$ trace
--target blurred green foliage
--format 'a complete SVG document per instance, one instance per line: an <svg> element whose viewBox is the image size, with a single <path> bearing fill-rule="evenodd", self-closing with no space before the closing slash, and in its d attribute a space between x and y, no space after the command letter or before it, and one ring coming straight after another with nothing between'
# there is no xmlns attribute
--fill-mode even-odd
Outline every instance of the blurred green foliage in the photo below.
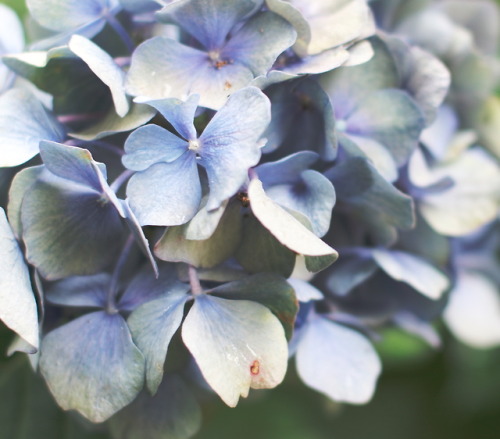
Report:
<svg viewBox="0 0 500 439"><path fill-rule="evenodd" d="M12 8L13 9L22 17L26 14L27 10L25 3L25 0L0 0L0 3L4 4Z"/></svg>

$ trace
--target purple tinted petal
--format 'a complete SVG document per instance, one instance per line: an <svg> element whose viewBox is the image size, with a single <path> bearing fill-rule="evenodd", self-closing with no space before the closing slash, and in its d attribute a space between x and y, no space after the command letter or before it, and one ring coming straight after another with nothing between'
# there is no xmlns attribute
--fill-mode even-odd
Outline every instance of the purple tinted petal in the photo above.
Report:
<svg viewBox="0 0 500 439"><path fill-rule="evenodd" d="M227 36L233 27L255 9L258 2L251 0L240 0L236 1L218 0L206 0L202 1L190 0L179 0L164 7L157 15L163 20L179 24L183 29L194 37L209 50L217 49L221 47L225 41Z"/></svg>

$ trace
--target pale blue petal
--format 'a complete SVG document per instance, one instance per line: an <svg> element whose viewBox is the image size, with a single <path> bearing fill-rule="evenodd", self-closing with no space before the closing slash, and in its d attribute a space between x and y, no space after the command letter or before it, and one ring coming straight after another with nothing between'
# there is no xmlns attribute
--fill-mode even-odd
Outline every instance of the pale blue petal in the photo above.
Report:
<svg viewBox="0 0 500 439"><path fill-rule="evenodd" d="M63 128L56 120L30 92L24 89L11 89L0 96L0 167L16 166L26 162L39 152L39 141L48 140L60 142L65 139L65 132Z"/></svg>
<svg viewBox="0 0 500 439"><path fill-rule="evenodd" d="M296 33L292 26L285 20L278 15L268 11L257 14L245 23L231 38L222 50L221 55L230 59L234 62L244 65L250 69L255 77L264 74L270 69L277 57L294 43L296 37Z"/></svg>
<svg viewBox="0 0 500 439"><path fill-rule="evenodd" d="M193 122L195 117L195 113L198 106L199 96L197 95L191 95L186 102L174 98L157 100L142 100L140 101L153 107L160 112L182 137L187 140L194 140L197 136L196 130Z"/></svg>
<svg viewBox="0 0 500 439"><path fill-rule="evenodd" d="M103 18L110 8L117 3L113 0L87 0L83 1L79 0L27 0L27 5L33 18L44 27L57 31L69 31L89 23Z"/></svg>
<svg viewBox="0 0 500 439"><path fill-rule="evenodd" d="M437 269L429 262L415 255L401 251L385 249L380 248L372 251L373 258L382 270L394 279L404 282L410 285L422 294L431 299L438 300L450 286L450 281L441 271Z"/></svg>
<svg viewBox="0 0 500 439"><path fill-rule="evenodd" d="M146 170L133 175L127 184L127 195L132 209L141 225L153 225L166 226L183 224L190 220L197 212L201 201L201 188L195 155L190 151L188 151L171 163L157 163Z"/></svg>
<svg viewBox="0 0 500 439"><path fill-rule="evenodd" d="M67 278L49 285L44 292L46 300L50 303L58 305L76 307L86 307L105 308L106 306L108 291L110 287L111 276L105 272L100 274L89 276L77 276Z"/></svg>
<svg viewBox="0 0 500 439"><path fill-rule="evenodd" d="M324 394L335 401L356 404L365 404L371 399L375 389L376 382L381 371L381 362L374 348L368 340L357 331L335 323L321 316L314 316L302 331L296 355L297 370L300 377L307 385Z"/></svg>
<svg viewBox="0 0 500 439"><path fill-rule="evenodd" d="M312 170L306 170L299 175L293 184L272 186L267 191L267 195L282 206L301 213L310 220L313 232L320 237L326 234L330 227L331 217L336 198L334 188L331 182L319 172Z"/></svg>
<svg viewBox="0 0 500 439"><path fill-rule="evenodd" d="M26 259L36 267L45 278L54 280L69 276L94 274L101 271L112 262L123 245L124 229L121 219L114 205L104 198L101 193L81 186L71 185L70 181L54 178L49 180L41 179L25 194L22 205L21 218L23 226L23 237L26 247Z"/></svg>
<svg viewBox="0 0 500 439"><path fill-rule="evenodd" d="M126 89L129 94L153 99L174 98L184 100L191 94L197 93L190 85L208 63L207 56L205 52L184 45L174 40L163 37L154 37L140 44L133 53L131 60L131 65L126 78Z"/></svg>
<svg viewBox="0 0 500 439"><path fill-rule="evenodd" d="M248 87L233 94L226 104L212 119L200 137L200 148L198 152L201 158L200 163L206 168L210 190L207 206L209 210L219 207L226 199L235 194L245 182L247 178L248 169L256 165L261 157L260 145L261 137L270 120L270 103L266 96L258 89L254 87Z"/></svg>
<svg viewBox="0 0 500 439"><path fill-rule="evenodd" d="M297 253L310 256L323 256L330 255L337 256L336 251L320 239L299 221L293 216L268 197L264 191L259 180L254 179L250 183L248 190L248 194L252 211L260 222L274 235L279 242L291 250Z"/></svg>
<svg viewBox="0 0 500 439"><path fill-rule="evenodd" d="M258 303L245 300L229 300L203 294L196 297L195 301L184 322L182 329L182 339L196 361L206 381L228 406L235 407L240 396L247 397L250 388L273 388L283 380L287 368L288 352L284 329L277 317L266 307Z"/></svg>
<svg viewBox="0 0 500 439"><path fill-rule="evenodd" d="M312 167L312 166L319 158L318 154L312 151L300 151L273 162L268 162L258 166L255 169L261 181L266 189L274 185L281 184L291 184L295 182L300 174L302 172Z"/></svg>
<svg viewBox="0 0 500 439"><path fill-rule="evenodd" d="M88 150L54 142L42 141L40 144L40 153L46 167L51 173L57 176L80 184L101 193L102 187L101 182L93 164L92 156Z"/></svg>
<svg viewBox="0 0 500 439"><path fill-rule="evenodd" d="M130 134L125 143L125 154L122 158L122 162L126 168L135 171L143 171L157 163L164 162L166 163L176 161L188 148L188 143L182 139L161 127L157 125L151 124L139 128Z"/></svg>
<svg viewBox="0 0 500 439"><path fill-rule="evenodd" d="M162 21L173 22L180 24L181 28L192 35L209 50L220 49L226 40L226 38L233 27L255 9L258 2L251 0L240 0L236 2L224 0L206 0L202 1L184 0L178 0L165 6L157 15Z"/></svg>
<svg viewBox="0 0 500 439"><path fill-rule="evenodd" d="M159 263L159 276L155 277L152 272L150 267L146 265L140 270L137 273L129 283L119 301L118 306L120 310L127 311L132 311L144 303L157 299L165 295L176 294L180 292L184 293L189 289L189 285L179 282L176 268L174 264Z"/></svg>
<svg viewBox="0 0 500 439"><path fill-rule="evenodd" d="M31 285L28 268L24 260L23 255L8 223L4 210L0 207L0 265L2 268L2 274L0 277L0 319L4 324L15 332L35 349L38 349L39 336L37 306Z"/></svg>

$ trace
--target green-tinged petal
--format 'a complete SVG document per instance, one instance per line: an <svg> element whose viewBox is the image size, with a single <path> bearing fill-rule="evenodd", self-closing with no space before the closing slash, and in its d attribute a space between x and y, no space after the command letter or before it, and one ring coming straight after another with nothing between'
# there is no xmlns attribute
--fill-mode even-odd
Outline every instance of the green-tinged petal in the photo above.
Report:
<svg viewBox="0 0 500 439"><path fill-rule="evenodd" d="M185 237L187 226L169 227L155 246L155 255L162 260L173 262L184 262L196 267L205 268L211 268L221 263L233 255L241 239L242 225L239 211L240 207L238 203L231 203L224 212L213 234L208 238L204 240L190 240Z"/></svg>
<svg viewBox="0 0 500 439"><path fill-rule="evenodd" d="M102 422L133 401L142 388L144 380L144 357L133 342L125 320L118 314L110 315L102 311L82 316L48 333L42 341L40 363L40 370L57 402L65 410L75 409L92 422Z"/></svg>
<svg viewBox="0 0 500 439"><path fill-rule="evenodd" d="M194 357L206 381L229 407L236 406L240 397L247 397L250 388L273 388L282 381L286 373L288 357L287 343L282 325L266 306L245 300L228 300L203 294L196 297L195 302L184 322L182 329L182 339Z"/></svg>
<svg viewBox="0 0 500 439"><path fill-rule="evenodd" d="M298 311L298 302L294 290L290 284L283 278L274 274L261 273L239 280L221 285L208 291L212 295L228 299L243 300L248 300L260 303L269 308L280 321L284 328L288 340L292 337L296 315Z"/></svg>
<svg viewBox="0 0 500 439"><path fill-rule="evenodd" d="M26 245L26 257L40 272L46 279L58 279L73 275L96 274L111 263L123 245L124 229L117 211L114 205L102 197L102 194L79 186L75 191L68 180L54 178L46 181L40 180L25 194L21 215L23 230L22 236Z"/></svg>
<svg viewBox="0 0 500 439"><path fill-rule="evenodd" d="M136 309L132 312L127 321L131 331L134 342L144 355L146 362L146 380L147 386L151 394L155 394L162 381L163 377L164 364L170 342L181 323L183 316L184 305L189 296L187 294L188 286L184 292L178 291L163 296L157 299L147 302Z"/></svg>
<svg viewBox="0 0 500 439"><path fill-rule="evenodd" d="M252 273L267 272L278 273L285 277L289 277L293 270L296 257L295 253L280 243L267 228L264 227L253 214L248 214L243 217L243 222L242 239L235 256L237 260L246 271Z"/></svg>

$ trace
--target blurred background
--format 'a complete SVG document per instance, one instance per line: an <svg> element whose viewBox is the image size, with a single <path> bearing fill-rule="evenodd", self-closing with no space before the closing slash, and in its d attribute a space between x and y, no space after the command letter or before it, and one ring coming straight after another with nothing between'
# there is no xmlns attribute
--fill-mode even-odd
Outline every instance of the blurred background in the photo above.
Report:
<svg viewBox="0 0 500 439"><path fill-rule="evenodd" d="M242 400L236 409L231 409L216 401L204 406L204 420L202 430L196 435L196 439L222 439L227 438L250 439L368 439L500 439L500 349L476 350L461 344L449 335L444 328L439 328L443 338L443 348L436 351L409 335L389 330L383 334L383 341L376 345L383 361L384 368L373 400L365 406L338 405L321 395L307 388L297 378L292 360L287 378L281 386L271 391L253 391L247 400ZM23 389L9 387L6 383L9 379L9 369L2 356L11 334L0 326L0 346L2 354L0 361L0 385L3 399L10 402L0 405L0 438L38 438L26 434L32 429L19 424L19 430L13 434L2 429L3 419L14 411L19 415L16 401ZM107 435L99 431L88 431L77 421L67 422L55 406L49 411L62 422L60 438L105 439ZM24 0L0 0L23 16L26 12ZM36 379L28 369L26 386L40 386L40 392L45 393L43 382ZM32 411L37 409L32 405L19 417L29 424ZM43 434L43 424L39 424L39 438L53 439ZM53 404L48 395L42 399L47 406Z"/></svg>

